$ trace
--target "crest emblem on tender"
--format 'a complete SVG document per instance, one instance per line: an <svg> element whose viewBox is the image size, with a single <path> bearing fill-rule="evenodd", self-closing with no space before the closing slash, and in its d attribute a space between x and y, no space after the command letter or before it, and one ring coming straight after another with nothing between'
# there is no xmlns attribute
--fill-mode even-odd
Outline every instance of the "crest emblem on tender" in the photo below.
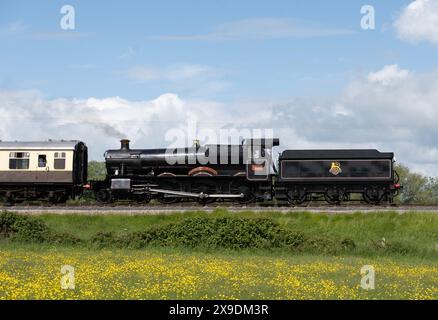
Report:
<svg viewBox="0 0 438 320"><path fill-rule="evenodd" d="M342 170L339 162L332 162L331 165L329 172L334 175L336 176L337 175L342 172Z"/></svg>

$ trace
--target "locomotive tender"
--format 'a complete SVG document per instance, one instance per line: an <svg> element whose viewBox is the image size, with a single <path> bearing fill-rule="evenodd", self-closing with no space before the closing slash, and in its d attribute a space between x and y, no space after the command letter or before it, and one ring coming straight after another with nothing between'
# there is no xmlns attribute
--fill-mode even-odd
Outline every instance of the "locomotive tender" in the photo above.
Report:
<svg viewBox="0 0 438 320"><path fill-rule="evenodd" d="M0 142L0 194L7 204L27 200L43 200L55 203L61 203L81 195L85 189L91 189L98 202L107 203L119 200L131 200L145 204L153 199L166 204L187 200L195 200L202 204L223 200L245 203L270 200L286 201L293 205L322 199L331 204L338 204L343 201L362 200L370 204L385 202L392 203L400 188L397 174L394 169L394 153L372 150L284 150L275 164L272 157L272 149L279 145L279 139L249 139L237 145L200 145L196 143L192 147L159 149L130 149L129 140L123 139L120 149L107 150L105 154L106 180L87 182L87 147L82 141Z"/></svg>
<svg viewBox="0 0 438 320"><path fill-rule="evenodd" d="M384 201L391 203L400 188L398 176L393 167L394 161L394 153L383 153L373 149L363 149L361 150L286 150L279 156L279 172L276 182L275 193L278 200L285 199L294 204L300 204L318 196L323 197L329 204L337 204L345 200L350 200L351 194L359 194L366 203L377 204Z"/></svg>

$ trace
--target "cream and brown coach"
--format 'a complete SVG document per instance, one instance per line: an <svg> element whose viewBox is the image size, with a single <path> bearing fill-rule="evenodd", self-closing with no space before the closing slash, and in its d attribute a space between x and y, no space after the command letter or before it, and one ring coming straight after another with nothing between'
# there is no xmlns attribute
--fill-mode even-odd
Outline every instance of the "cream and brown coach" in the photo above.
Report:
<svg viewBox="0 0 438 320"><path fill-rule="evenodd" d="M83 142L74 140L70 141L61 140L57 141L48 140L50 141L40 141L24 142L16 141L0 142L0 193L6 203L12 203L32 199L43 199L55 203L64 202L70 197L74 197L81 194L83 185L87 180L87 147Z"/></svg>

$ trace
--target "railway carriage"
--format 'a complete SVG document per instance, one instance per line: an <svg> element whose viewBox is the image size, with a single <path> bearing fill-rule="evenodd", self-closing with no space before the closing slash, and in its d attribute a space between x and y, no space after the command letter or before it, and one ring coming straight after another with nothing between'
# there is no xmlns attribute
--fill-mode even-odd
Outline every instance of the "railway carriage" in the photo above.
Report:
<svg viewBox="0 0 438 320"><path fill-rule="evenodd" d="M0 194L5 203L12 203L35 199L49 201L55 203L65 202L70 197L74 197L82 193L82 186L87 180L87 147L82 141L48 141L35 142L0 142Z"/></svg>

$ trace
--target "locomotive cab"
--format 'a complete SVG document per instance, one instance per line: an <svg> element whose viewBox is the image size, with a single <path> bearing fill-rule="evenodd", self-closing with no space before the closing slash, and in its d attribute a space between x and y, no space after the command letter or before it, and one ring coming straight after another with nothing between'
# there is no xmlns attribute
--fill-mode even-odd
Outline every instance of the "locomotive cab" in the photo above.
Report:
<svg viewBox="0 0 438 320"><path fill-rule="evenodd" d="M246 165L246 175L248 180L258 181L263 180L268 180L272 174L275 170L274 163L272 157L272 148L279 145L279 139L251 139L246 143L244 144L245 146L247 156Z"/></svg>

